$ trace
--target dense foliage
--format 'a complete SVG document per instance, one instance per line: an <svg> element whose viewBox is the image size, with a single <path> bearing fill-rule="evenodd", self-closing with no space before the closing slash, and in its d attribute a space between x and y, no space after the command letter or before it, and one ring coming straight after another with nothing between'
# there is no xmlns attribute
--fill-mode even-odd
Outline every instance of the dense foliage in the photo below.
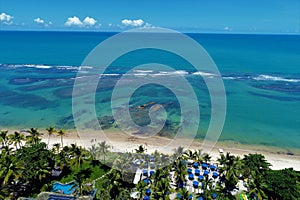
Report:
<svg viewBox="0 0 300 200"><path fill-rule="evenodd" d="M94 189L98 190L94 199L105 200L110 199L121 200L132 199L131 194L135 194L137 199L143 199L147 189L151 189L151 199L168 199L172 198L181 199L189 199L191 194L185 187L187 172L187 160L192 160L199 163L210 163L211 156L198 150L185 150L181 147L176 148L173 155L166 155L156 151L150 155L146 154L147 150L144 146L139 146L134 153L114 153L109 151L110 146L103 142L96 144L92 143L91 148L86 149L75 144L63 147L64 130L56 130L51 127L46 130L49 136L47 144L40 140L41 133L36 129L31 129L23 133L17 132L10 134L6 131L0 131L0 143L1 147L0 162L0 199L16 199L21 196L26 197L33 197L44 191L51 191L54 182L60 182L65 183L73 181L74 194L78 196L88 195ZM300 199L300 174L292 169L271 170L270 165L262 154L248 154L243 158L227 153L219 155L218 164L219 182L214 182L213 178L204 177L203 183L204 193L193 196L197 198L201 197L207 199L239 199L240 192L234 193L237 187L237 183L242 181L248 190L243 192L250 199ZM155 167L155 173L149 177L150 185L141 180L134 186L133 181L138 166ZM60 138L60 143L49 147L50 136L56 133ZM149 165L151 159L155 160L160 166L153 166ZM55 170L60 172L59 175L52 175ZM142 163L134 164L137 160Z"/></svg>

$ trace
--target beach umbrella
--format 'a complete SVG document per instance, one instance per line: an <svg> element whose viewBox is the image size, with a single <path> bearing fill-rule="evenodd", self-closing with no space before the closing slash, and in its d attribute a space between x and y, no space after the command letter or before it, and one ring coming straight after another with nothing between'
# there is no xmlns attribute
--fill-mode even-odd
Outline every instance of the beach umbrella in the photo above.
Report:
<svg viewBox="0 0 300 200"><path fill-rule="evenodd" d="M203 169L207 169L208 165L205 163L203 163L202 166Z"/></svg>
<svg viewBox="0 0 300 200"><path fill-rule="evenodd" d="M217 167L213 165L210 165L210 169L213 171L216 170Z"/></svg>
<svg viewBox="0 0 300 200"><path fill-rule="evenodd" d="M198 178L199 181L201 181L205 178L204 177L203 175L199 175Z"/></svg>
<svg viewBox="0 0 300 200"><path fill-rule="evenodd" d="M149 180L147 179L142 180L148 185L149 184Z"/></svg>
<svg viewBox="0 0 300 200"><path fill-rule="evenodd" d="M180 193L178 193L177 196L180 200L182 197Z"/></svg>
<svg viewBox="0 0 300 200"><path fill-rule="evenodd" d="M216 178L218 177L218 173L217 172L213 172L213 177Z"/></svg>
<svg viewBox="0 0 300 200"><path fill-rule="evenodd" d="M147 189L146 190L146 195L149 196L150 196L151 192L150 188L149 188Z"/></svg>
<svg viewBox="0 0 300 200"><path fill-rule="evenodd" d="M198 168L199 166L199 162L198 164L197 162L193 164L193 166L194 168Z"/></svg>
<svg viewBox="0 0 300 200"><path fill-rule="evenodd" d="M150 171L150 176L153 176L155 172L154 171Z"/></svg>
<svg viewBox="0 0 300 200"><path fill-rule="evenodd" d="M197 200L204 200L204 199L201 195L200 198L199 196Z"/></svg>
<svg viewBox="0 0 300 200"><path fill-rule="evenodd" d="M193 199L193 195L191 193L189 196L189 200L192 199Z"/></svg>
<svg viewBox="0 0 300 200"><path fill-rule="evenodd" d="M150 200L150 196L144 196L143 200Z"/></svg>
<svg viewBox="0 0 300 200"><path fill-rule="evenodd" d="M200 175L200 170L196 169L195 171L195 175L198 176Z"/></svg>
<svg viewBox="0 0 300 200"><path fill-rule="evenodd" d="M199 184L199 182L195 181L193 181L193 186L194 188L198 188Z"/></svg>
<svg viewBox="0 0 300 200"><path fill-rule="evenodd" d="M189 174L189 180L193 180L194 179L194 175L193 174Z"/></svg>
<svg viewBox="0 0 300 200"><path fill-rule="evenodd" d="M218 195L215 193L214 193L211 195L213 199L216 199Z"/></svg>
<svg viewBox="0 0 300 200"><path fill-rule="evenodd" d="M209 172L205 170L203 174L205 176L206 176L210 173Z"/></svg>
<svg viewBox="0 0 300 200"><path fill-rule="evenodd" d="M150 162L154 162L154 157L152 156L150 156L150 160L149 158Z"/></svg>
<svg viewBox="0 0 300 200"><path fill-rule="evenodd" d="M142 174L145 176L148 176L148 170L142 170Z"/></svg>
<svg viewBox="0 0 300 200"><path fill-rule="evenodd" d="M186 160L182 160L182 164L186 165L187 163L187 161Z"/></svg>
<svg viewBox="0 0 300 200"><path fill-rule="evenodd" d="M189 169L187 170L190 175L192 173L192 169L191 168L187 168Z"/></svg>

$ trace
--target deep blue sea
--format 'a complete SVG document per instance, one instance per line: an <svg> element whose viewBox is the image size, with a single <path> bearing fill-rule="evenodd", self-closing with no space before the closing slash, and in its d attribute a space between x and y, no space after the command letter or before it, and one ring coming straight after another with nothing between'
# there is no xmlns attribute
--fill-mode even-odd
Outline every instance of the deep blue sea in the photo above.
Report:
<svg viewBox="0 0 300 200"><path fill-rule="evenodd" d="M269 146L300 149L300 35L257 35L235 34L187 34L204 47L216 64L223 78L227 96L227 112L225 124L220 140L236 141L244 144ZM0 31L0 129L15 128L21 129L32 127L44 128L50 126L54 126L69 129L74 128L72 113L72 89L78 68L91 50L98 44L117 33L76 32L28 32ZM201 119L198 137L203 138L210 120L210 100L207 89L201 77L187 62L167 52L149 50L139 51L123 56L114 61L105 73L105 84L98 88L96 98L96 106L98 118L104 123L110 120L111 113L110 104L110 97L114 85L121 76L133 66L140 64L158 62L171 66L191 83L199 99L199 106L201 110ZM137 90L130 101L133 111L136 107L154 102L166 105L169 126L170 133L180 125L180 108L173 93L158 85L148 85ZM158 73L168 76L167 72L156 71L154 66L152 71L138 71L133 75L142 76L152 75ZM139 121L138 116L146 113L133 113L133 118L142 125L147 124L147 119ZM200 72L205 76L211 75ZM92 126L93 122L86 126Z"/></svg>

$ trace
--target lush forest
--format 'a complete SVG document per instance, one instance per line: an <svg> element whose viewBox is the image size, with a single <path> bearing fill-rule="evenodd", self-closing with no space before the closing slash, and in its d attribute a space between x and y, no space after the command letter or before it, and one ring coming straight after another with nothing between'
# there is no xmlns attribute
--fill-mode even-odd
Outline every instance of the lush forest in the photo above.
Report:
<svg viewBox="0 0 300 200"><path fill-rule="evenodd" d="M52 191L54 182L67 183L72 182L73 196L77 197L90 195L92 191L96 191L92 198L101 200L114 199L118 200L133 199L232 199L240 199L242 193L249 199L300 199L300 173L292 169L270 170L270 164L262 154L249 154L241 158L228 153L220 154L217 163L217 180L209 176L204 176L201 185L203 192L197 194L189 191L185 186L189 175L189 168L193 168L195 164L210 166L211 156L199 150L194 151L177 147L172 155L163 154L157 151L148 155L146 147L139 145L134 152L112 152L110 146L104 141L97 142L93 141L90 148L86 149L75 144L64 146L64 140L65 131L49 127L43 133L48 135L48 143L42 142L41 137L42 133L37 129L32 128L24 132L9 133L5 131L0 131L0 145L1 149L0 160L0 199L17 199L21 197L36 197L42 192ZM150 168L156 172L146 176L147 181L141 179L137 184L133 184L136 170L143 168ZM61 142L49 147L49 141L54 133L61 137ZM243 191L237 191L237 184L241 180L247 190ZM188 161L193 161L190 167Z"/></svg>

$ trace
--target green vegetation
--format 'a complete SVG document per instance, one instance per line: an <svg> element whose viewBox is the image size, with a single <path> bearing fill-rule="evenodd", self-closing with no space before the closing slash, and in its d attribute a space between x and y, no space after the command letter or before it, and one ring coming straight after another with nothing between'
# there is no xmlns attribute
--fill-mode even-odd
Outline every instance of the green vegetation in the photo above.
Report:
<svg viewBox="0 0 300 200"><path fill-rule="evenodd" d="M206 199L240 199L240 194L244 193L249 199L300 199L300 174L292 169L271 170L270 165L262 154L249 154L241 158L228 153L219 155L218 164L218 182L208 176L204 176L203 184L204 192L200 194L192 193L184 187L187 180L188 159L201 164L210 162L211 156L199 150L194 151L190 150L185 151L182 147L178 147L172 155L166 155L156 151L150 155L146 154L147 149L141 145L132 153L115 153L109 151L110 147L103 141L97 144L93 143L88 150L73 143L69 146L63 146L63 138L65 131L51 127L47 129L48 143L42 143L40 137L42 133L37 129L32 128L24 133L16 132L10 134L6 131L0 131L0 143L1 147L0 162L0 199L16 199L20 197L34 197L43 191L51 191L54 182L68 183L73 181L74 195L81 196L86 195L94 189L98 189L94 199L104 200L111 199L122 200L131 199L130 194L135 194L136 199L143 199L148 188L151 192L151 199L189 199L191 194L194 198L202 197ZM133 182L137 168L149 168L156 171L148 178L149 184L142 180L135 185ZM52 149L48 148L51 134L58 134L61 140L60 144L55 144ZM237 184L242 181L247 190L235 192ZM152 166L151 159L157 164ZM59 172L58 175L52 172Z"/></svg>

